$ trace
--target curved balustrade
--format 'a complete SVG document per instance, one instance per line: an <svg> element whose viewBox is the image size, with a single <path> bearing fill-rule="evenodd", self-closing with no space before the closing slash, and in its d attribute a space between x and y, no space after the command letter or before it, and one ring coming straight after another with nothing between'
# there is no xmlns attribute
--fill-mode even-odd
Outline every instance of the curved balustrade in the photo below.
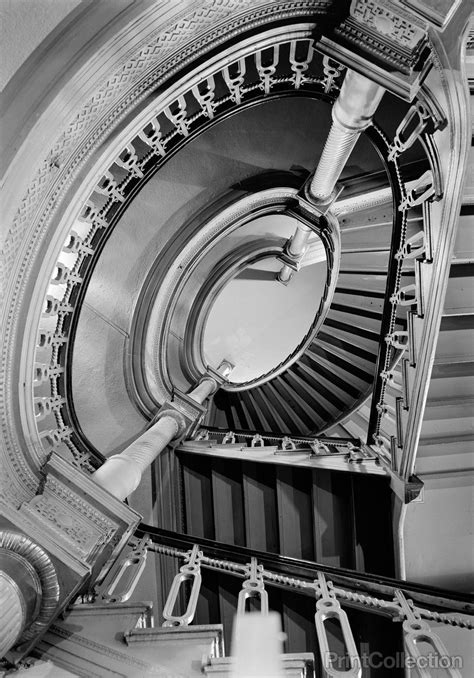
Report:
<svg viewBox="0 0 474 678"><path fill-rule="evenodd" d="M260 614L267 614L272 601L272 587L286 588L313 598L315 602L314 632L317 638L324 676L361 676L364 657L360 656L351 627L350 618L344 609L354 608L390 618L402 627L405 644L404 662L408 666L423 668L426 657L419 644L429 642L431 665L446 669L453 678L460 678L460 657L451 657L439 636L428 622L439 622L463 629L474 630L473 601L455 593L417 584L322 565L202 539L197 542L191 537L143 525L138 533L143 535L141 544L146 543L148 550L165 558L171 557L184 561L172 583L163 611L164 626L186 626L192 622L200 593L202 568L225 573L243 580L235 613L246 615L245 600L254 594L261 600ZM334 619L340 627L343 639L341 648L335 652L325 627L325 619ZM192 587L183 604L187 609L178 614L178 592L183 581L191 577L193 582ZM401 627L394 627L394 634ZM132 543L132 555L136 548Z"/></svg>
<svg viewBox="0 0 474 678"><path fill-rule="evenodd" d="M458 171L462 173L465 167L467 139L457 121L464 118L467 100L461 96L458 101L458 118L454 118L447 87L440 89L434 77L430 77L421 89L413 104L399 125L390 147L388 158L402 163L404 155L416 142L423 148L429 168L416 180L402 183L399 211L399 232L395 231L391 247L390 264L381 333L384 340L381 344L369 422L368 442L373 443L381 454L390 456L392 470L405 481L409 480L415 471L417 451L441 317L442 305L447 283L462 194L453 195L453 187L458 180L456 172L441 171L442 156L447 157L446 141L449 135L454 135L456 146L452 147L458 155ZM421 209L422 216L418 229L408 235L407 227L410 210ZM406 317L406 332L395 332L396 318ZM403 284L403 276L408 276L411 284Z"/></svg>
<svg viewBox="0 0 474 678"><path fill-rule="evenodd" d="M234 50L234 62L229 55L205 74L201 71L181 85L182 95L172 90L143 122L131 139L127 140L83 204L66 239L54 271L39 326L36 353L37 364L51 366L45 378L34 382L35 392L41 392L42 403L55 417L36 416L40 437L47 449L62 449L81 468L91 470L90 445L81 438L80 426L75 417L73 404L59 398L59 394L69 393L71 354L78 314L95 261L118 218L144 182L187 141L212 123L264 98L302 91L331 99L337 91L337 81L342 69L317 53L308 28L296 28L289 30L295 37L288 41L288 29L261 40L257 51L249 44ZM269 43L279 70L275 71L266 64ZM160 393L162 401L171 395L171 386L165 377ZM100 450L95 455L100 459Z"/></svg>

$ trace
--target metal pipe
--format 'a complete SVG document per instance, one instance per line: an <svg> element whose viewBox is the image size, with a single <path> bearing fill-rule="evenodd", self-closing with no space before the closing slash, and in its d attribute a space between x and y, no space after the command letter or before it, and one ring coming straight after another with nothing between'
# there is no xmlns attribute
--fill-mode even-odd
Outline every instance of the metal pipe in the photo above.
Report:
<svg viewBox="0 0 474 678"><path fill-rule="evenodd" d="M289 256L295 259L295 262L302 259L306 251L308 240L311 234L311 229L302 224L298 224L294 234L288 244L288 252ZM278 275L278 280L284 283L288 282L291 278L294 270L288 265L284 265Z"/></svg>

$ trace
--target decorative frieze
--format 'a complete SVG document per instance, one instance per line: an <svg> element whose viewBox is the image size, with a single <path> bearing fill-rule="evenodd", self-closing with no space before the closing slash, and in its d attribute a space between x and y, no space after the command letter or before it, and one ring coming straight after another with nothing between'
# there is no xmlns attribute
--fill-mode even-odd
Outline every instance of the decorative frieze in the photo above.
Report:
<svg viewBox="0 0 474 678"><path fill-rule="evenodd" d="M351 15L359 22L365 26L379 33L392 41L412 50L416 48L426 35L426 30L415 23L413 16L397 7L397 12L394 11L394 3L383 0L353 0L351 7Z"/></svg>

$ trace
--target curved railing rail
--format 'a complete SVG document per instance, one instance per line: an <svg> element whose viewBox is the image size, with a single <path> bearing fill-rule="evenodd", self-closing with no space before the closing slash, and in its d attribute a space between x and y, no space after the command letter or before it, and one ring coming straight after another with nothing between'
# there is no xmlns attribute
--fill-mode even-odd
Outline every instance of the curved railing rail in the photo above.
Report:
<svg viewBox="0 0 474 678"><path fill-rule="evenodd" d="M324 675L334 675L327 633L324 622L329 617L335 620L341 632L345 653L351 657L350 667L342 675L360 676L361 664L349 619L343 607L352 607L388 617L402 625L406 655L416 667L420 642L428 643L432 659L452 677L461 677L459 657L451 657L430 623L437 622L465 629L473 629L474 599L458 593L423 585L355 571L327 566L312 562L180 534L142 524L139 529L128 553L123 557L123 563L133 565L135 553L137 570L143 571L144 549L164 557L173 557L179 569L173 580L163 610L163 626L186 626L192 623L200 595L202 569L225 573L243 580L236 611L245 615L245 601L250 595L260 599L260 614L266 614L271 603L271 589L275 586L313 597L315 601L315 633L319 646ZM84 600L108 601L107 593L114 585L115 580L124 577L124 569L119 563L113 574ZM123 582L114 588L114 601L127 600L139 580L129 572ZM192 581L189 594L183 583Z"/></svg>
<svg viewBox="0 0 474 678"><path fill-rule="evenodd" d="M92 471L93 457L100 462L101 454L84 438L70 395L72 348L81 304L96 261L118 218L146 181L180 148L205 129L245 106L251 106L265 98L312 92L330 101L338 91L337 81L344 67L317 52L310 27L294 26L285 31L278 31L257 41L257 50L247 41L230 59L227 55L219 65L200 71L198 75L186 78L181 87L170 88L169 98L163 97L160 108L147 118L117 154L88 197L65 240L51 278L42 311L36 348L33 404L37 428L46 450L61 449L81 468ZM171 396L171 390L163 384L163 398Z"/></svg>
<svg viewBox="0 0 474 678"><path fill-rule="evenodd" d="M385 297L382 339L370 416L368 441L384 458L388 458L393 472L406 483L416 471L416 456L441 318L461 200L460 182L465 169L468 141L465 125L468 105L466 88L461 82L459 87L444 77L443 70L456 69L456 63L438 62L399 125L389 148L389 159L403 163L404 154L416 143L424 150L427 168L415 181L402 181L398 218L403 227L394 231L390 260L389 282ZM408 237L404 226L412 209L421 210L420 228ZM406 317L406 330L394 331L396 317ZM411 284L402 285L403 273L411 275Z"/></svg>

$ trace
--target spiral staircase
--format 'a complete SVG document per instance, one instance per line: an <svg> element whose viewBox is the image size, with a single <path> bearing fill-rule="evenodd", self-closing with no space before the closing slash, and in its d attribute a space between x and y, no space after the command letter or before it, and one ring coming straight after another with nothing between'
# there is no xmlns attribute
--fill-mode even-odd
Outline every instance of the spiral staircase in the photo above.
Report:
<svg viewBox="0 0 474 678"><path fill-rule="evenodd" d="M341 246L340 267L333 298L326 316L316 336L299 358L286 370L265 384L234 393L222 390L216 395L209 419L212 424L223 428L286 433L300 435L317 434L325 431L365 399L371 392L378 353L383 304L386 287L392 225L392 207L390 203L376 208L358 209L356 193L354 211L339 214L341 229ZM409 217L411 235L416 231L420 216L413 210ZM404 273L403 284L412 284L414 277L412 270ZM397 321L396 330L406 329L406 322L401 316ZM359 184L360 195L365 196L365 189Z"/></svg>
<svg viewBox="0 0 474 678"><path fill-rule="evenodd" d="M136 528L155 543L131 600L151 600L162 613L178 567L168 544L193 540L237 558L266 558L282 567L321 567L326 574L357 581L347 614L359 652L394 657L404 648L403 631L388 618L369 613L375 599L361 592L365 583L386 592L396 578L451 590L456 611L473 609L462 597L468 591L466 498L472 439L472 179L462 186L468 137L460 41L467 13L459 7L442 17L438 10L389 3L376 13L362 0L336 8L330 2L186 3L163 9L154 2L124 9L80 7L73 16L99 40L88 60L70 37L69 21L57 28L58 50L77 50L70 84L57 73L49 108L39 92L30 112L6 105L7 128L18 134L23 111L27 144L6 143L9 229L5 239L5 283L3 447L7 472L2 492L7 526L32 532L35 519L46 521L47 544L61 543L54 557L69 563L68 547L77 559L74 583L59 593L62 607L77 598L71 617L44 636L35 654L68 665L54 648L75 633L74 616L92 614L105 576ZM183 426L143 474L141 484L120 508L97 474L171 413ZM297 675L326 675L327 666L318 657L321 639L314 631L314 598L291 588L271 587L271 607L281 615L286 653L314 653ZM204 571L193 623L203 628L222 622L227 647L242 582L217 566ZM346 136L330 151L329 168L336 175L328 195L319 200L313 186L332 138L340 139L341 125ZM373 116L364 111L357 88L345 95L352 78L384 91ZM348 651L342 625L329 617L324 630L331 648L343 657ZM439 553L433 515L445 539L459 553L455 566ZM81 531L61 516L77 504L89 522ZM219 387L204 405L191 396L206 379ZM338 121L337 105L352 123L366 113L359 130ZM26 172L28 149L44 149ZM104 530L87 552L88 530ZM383 667L364 667L364 675L385 676ZM19 74L27 81L36 68L31 60ZM51 41L38 54L47 66ZM15 661L32 647L22 644ZM80 608L78 594L93 605ZM86 513L84 496L95 507ZM436 595L422 588L413 595ZM65 117L55 132L59 112Z"/></svg>

